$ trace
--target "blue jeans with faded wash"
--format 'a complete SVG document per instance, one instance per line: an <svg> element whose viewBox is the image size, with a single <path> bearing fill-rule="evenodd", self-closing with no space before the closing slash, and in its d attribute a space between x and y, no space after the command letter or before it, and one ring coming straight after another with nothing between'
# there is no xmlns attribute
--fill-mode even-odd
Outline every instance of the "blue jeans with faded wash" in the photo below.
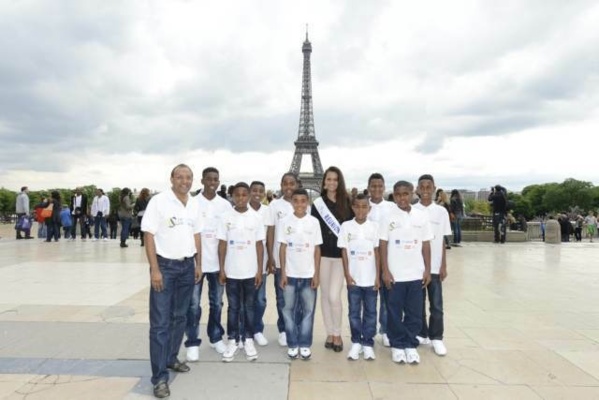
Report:
<svg viewBox="0 0 599 400"><path fill-rule="evenodd" d="M194 285L194 274L195 264L193 256L182 261L168 259L158 256L158 263L163 279L163 290L158 292L151 288L149 300L150 328L149 332L150 358L152 373L151 382L155 385L160 382L168 382L169 376L167 366L177 361L177 357L185 329L187 311Z"/></svg>
<svg viewBox="0 0 599 400"><path fill-rule="evenodd" d="M313 339L313 334L314 314L318 290L311 288L311 278L299 278L287 277L287 285L283 291L284 300L283 315L288 348L303 347L311 347Z"/></svg>

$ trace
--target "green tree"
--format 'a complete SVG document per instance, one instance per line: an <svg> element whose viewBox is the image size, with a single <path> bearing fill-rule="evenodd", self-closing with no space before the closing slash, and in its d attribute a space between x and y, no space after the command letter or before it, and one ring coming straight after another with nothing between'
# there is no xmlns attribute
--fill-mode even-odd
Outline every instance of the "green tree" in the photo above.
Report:
<svg viewBox="0 0 599 400"><path fill-rule="evenodd" d="M17 193L10 190L4 188L0 188L0 213L5 214L14 213L15 209Z"/></svg>

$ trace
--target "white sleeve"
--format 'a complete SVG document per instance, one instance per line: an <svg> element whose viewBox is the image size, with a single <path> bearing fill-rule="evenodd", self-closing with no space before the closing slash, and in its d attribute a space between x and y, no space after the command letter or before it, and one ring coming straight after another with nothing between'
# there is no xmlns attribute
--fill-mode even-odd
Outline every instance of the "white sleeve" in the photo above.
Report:
<svg viewBox="0 0 599 400"><path fill-rule="evenodd" d="M226 215L220 219L218 224L216 227L216 237L217 239L226 241L227 239L227 230L228 216Z"/></svg>
<svg viewBox="0 0 599 400"><path fill-rule="evenodd" d="M153 197L149 202L141 222L141 230L144 232L148 232L155 235L159 228L160 214L157 208L157 197Z"/></svg>
<svg viewBox="0 0 599 400"><path fill-rule="evenodd" d="M347 222L343 222L341 226L339 234L337 243L337 247L342 248L346 248L348 247L347 242Z"/></svg>

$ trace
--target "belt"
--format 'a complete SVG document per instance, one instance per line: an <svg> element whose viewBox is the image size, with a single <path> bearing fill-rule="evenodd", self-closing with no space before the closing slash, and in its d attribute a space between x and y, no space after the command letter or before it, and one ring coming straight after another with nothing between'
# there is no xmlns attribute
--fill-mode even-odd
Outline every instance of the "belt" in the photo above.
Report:
<svg viewBox="0 0 599 400"><path fill-rule="evenodd" d="M168 258L164 257L160 255L157 255L157 257L167 260L173 261L177 261L182 262L187 260L192 259L195 257L193 256L189 257L175 258L176 259Z"/></svg>

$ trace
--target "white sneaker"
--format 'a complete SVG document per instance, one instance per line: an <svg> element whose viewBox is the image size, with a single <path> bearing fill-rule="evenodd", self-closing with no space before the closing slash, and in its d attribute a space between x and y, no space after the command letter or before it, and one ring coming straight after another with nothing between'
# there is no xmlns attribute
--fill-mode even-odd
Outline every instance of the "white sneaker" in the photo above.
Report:
<svg viewBox="0 0 599 400"><path fill-rule="evenodd" d="M103 241L108 241L109 240L106 236L105 238L104 236Z"/></svg>
<svg viewBox="0 0 599 400"><path fill-rule="evenodd" d="M257 359L258 357L258 353L254 345L254 340L252 339L247 339L247 337L244 344L244 348L246 355L246 357L248 361L253 361Z"/></svg>
<svg viewBox="0 0 599 400"><path fill-rule="evenodd" d="M432 340L432 345L435 353L440 356L443 356L447 354L447 350L442 340Z"/></svg>
<svg viewBox="0 0 599 400"><path fill-rule="evenodd" d="M400 349L392 348L392 361L396 363L407 363L406 352L402 349Z"/></svg>
<svg viewBox="0 0 599 400"><path fill-rule="evenodd" d="M406 356L408 364L419 364L420 362L420 358L418 353L416 349L414 348L406 348L405 351Z"/></svg>
<svg viewBox="0 0 599 400"><path fill-rule="evenodd" d="M429 338L425 338L420 336L416 336L416 338L418 341L420 345L430 345L431 343L430 339Z"/></svg>
<svg viewBox="0 0 599 400"><path fill-rule="evenodd" d="M94 242L99 240L97 238L93 238L92 241Z"/></svg>
<svg viewBox="0 0 599 400"><path fill-rule="evenodd" d="M369 346L363 346L362 351L363 349L363 356L365 360L375 360L376 358L376 356L374 352L373 347Z"/></svg>
<svg viewBox="0 0 599 400"><path fill-rule="evenodd" d="M286 334L285 332L280 332L278 338L278 342L281 347L287 347L287 343Z"/></svg>
<svg viewBox="0 0 599 400"><path fill-rule="evenodd" d="M199 346L192 346L187 348L186 359L189 362L195 362L199 361Z"/></svg>
<svg viewBox="0 0 599 400"><path fill-rule="evenodd" d="M289 348L287 352L288 357L291 359L296 359L298 358L299 350L296 346L295 348Z"/></svg>
<svg viewBox="0 0 599 400"><path fill-rule="evenodd" d="M347 355L347 358L351 360L358 360L359 358L360 353L362 352L362 348L361 344L357 343L352 343L352 345Z"/></svg>
<svg viewBox="0 0 599 400"><path fill-rule="evenodd" d="M382 335L382 343L384 347L390 347L390 342L387 334L386 333Z"/></svg>
<svg viewBox="0 0 599 400"><path fill-rule="evenodd" d="M259 333L254 334L254 339L259 346L264 346L268 345L268 341L263 334L264 333L259 332Z"/></svg>
<svg viewBox="0 0 599 400"><path fill-rule="evenodd" d="M311 349L307 347L301 347L299 350L300 355L303 360L307 360L311 358Z"/></svg>
<svg viewBox="0 0 599 400"><path fill-rule="evenodd" d="M222 361L225 362L229 362L233 361L234 358L239 349L237 342L233 339L231 339L226 347L225 351L222 354Z"/></svg>
<svg viewBox="0 0 599 400"><path fill-rule="evenodd" d="M239 340L241 341L237 342L239 350L245 349L244 348L244 343L245 339L244 341Z"/></svg>
<svg viewBox="0 0 599 400"><path fill-rule="evenodd" d="M215 349L215 350L218 354L222 354L226 351L227 347L223 340L221 340L215 343L211 343L210 346Z"/></svg>

